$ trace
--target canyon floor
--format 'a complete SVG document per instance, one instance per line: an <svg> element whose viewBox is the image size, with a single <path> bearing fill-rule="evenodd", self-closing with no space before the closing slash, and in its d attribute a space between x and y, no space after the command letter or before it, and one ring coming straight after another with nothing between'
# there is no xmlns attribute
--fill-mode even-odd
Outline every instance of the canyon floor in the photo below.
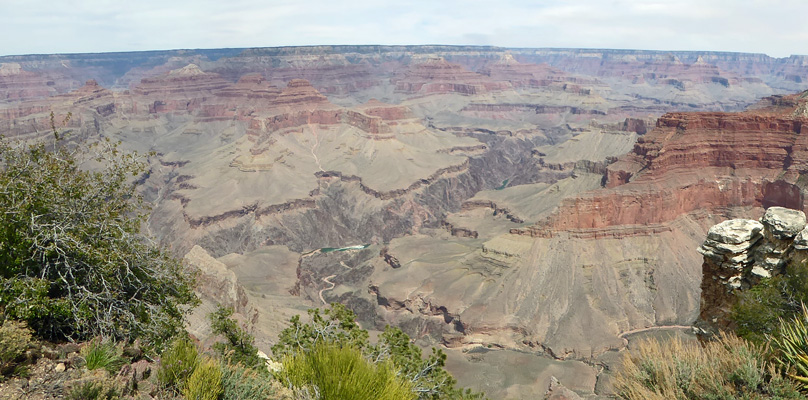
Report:
<svg viewBox="0 0 808 400"><path fill-rule="evenodd" d="M801 133L808 131L808 57L772 58L761 54L439 46L325 46L0 57L0 135L29 140L50 134L51 112L68 138L94 141L107 137L144 156L150 170L138 179L144 197L152 206L147 232L202 272L199 291L204 303L192 316L191 331L202 339L211 332L204 317L219 302L233 307L266 352L291 316L331 302L342 302L356 312L363 327L376 332L388 324L399 326L422 346L442 346L448 353L447 367L463 385L484 391L492 398L532 398L545 394L554 379L582 398L601 398L611 394L611 374L632 340L651 335L686 335L699 312L702 257L696 250L710 226L732 216L754 216L773 204L804 209L808 146Z"/></svg>

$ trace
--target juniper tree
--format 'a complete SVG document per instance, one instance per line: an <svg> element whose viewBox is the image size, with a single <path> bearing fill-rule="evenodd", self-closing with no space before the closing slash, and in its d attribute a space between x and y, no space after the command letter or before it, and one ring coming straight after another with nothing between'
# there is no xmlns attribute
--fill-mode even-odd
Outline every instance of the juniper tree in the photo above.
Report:
<svg viewBox="0 0 808 400"><path fill-rule="evenodd" d="M198 301L193 292L194 276L176 259L141 233L141 225L149 210L132 182L145 171L145 163L137 154L120 152L116 143L104 139L93 144L73 143L61 138L54 127L54 139L36 142L0 140L0 318L25 320L40 337L54 340L81 339L98 336L119 340L141 337L156 345L181 330L186 307Z"/></svg>

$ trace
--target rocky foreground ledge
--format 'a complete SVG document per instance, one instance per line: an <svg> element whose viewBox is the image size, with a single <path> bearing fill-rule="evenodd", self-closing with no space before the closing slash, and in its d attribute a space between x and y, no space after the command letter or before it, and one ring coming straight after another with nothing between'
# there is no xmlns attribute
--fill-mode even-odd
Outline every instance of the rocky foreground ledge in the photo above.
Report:
<svg viewBox="0 0 808 400"><path fill-rule="evenodd" d="M697 325L708 332L732 327L732 322L729 318L732 307L736 303L739 293L753 287L763 279L784 273L788 265L804 262L808 257L808 230L805 212L781 207L770 207L759 221L744 219L727 220L710 228L705 241L697 250L704 256L700 317Z"/></svg>

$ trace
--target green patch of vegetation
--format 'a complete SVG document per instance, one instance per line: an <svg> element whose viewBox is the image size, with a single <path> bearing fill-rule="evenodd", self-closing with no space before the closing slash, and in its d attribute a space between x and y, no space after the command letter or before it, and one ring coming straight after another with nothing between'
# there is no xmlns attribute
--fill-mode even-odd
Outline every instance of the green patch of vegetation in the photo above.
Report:
<svg viewBox="0 0 808 400"><path fill-rule="evenodd" d="M802 310L800 315L788 321L780 320L778 335L772 338L772 346L779 356L778 361L787 375L798 383L803 390L808 391L808 324L808 310L803 303Z"/></svg>
<svg viewBox="0 0 808 400"><path fill-rule="evenodd" d="M777 335L777 330L781 326L779 319L792 320L801 315L801 304L808 303L808 266L804 263L787 266L785 273L763 280L758 284L748 290L740 292L738 300L732 311L731 318L737 325L737 335L760 344L766 343L769 337Z"/></svg>
<svg viewBox="0 0 808 400"><path fill-rule="evenodd" d="M311 351L301 352L286 357L283 362L283 368L279 376L284 383L296 388L308 388L323 399L366 400L372 399L385 400L400 400L415 399L416 395L411 389L408 382L397 375L394 366L388 361L373 363L365 359L359 349L352 347L340 347L336 344L320 342Z"/></svg>
<svg viewBox="0 0 808 400"><path fill-rule="evenodd" d="M162 386L179 392L183 388L188 377L193 373L200 361L199 353L196 347L191 341L186 338L180 338L173 341L169 348L162 353L160 361L160 367L157 372L158 381Z"/></svg>
<svg viewBox="0 0 808 400"><path fill-rule="evenodd" d="M118 399L120 395L117 389L108 380L85 380L75 385L69 392L67 397L71 400L109 400Z"/></svg>
<svg viewBox="0 0 808 400"><path fill-rule="evenodd" d="M85 340L94 337L104 337L113 340L144 338L150 345L159 348L172 337L183 331L182 321L188 307L198 302L193 292L194 277L169 253L142 236L141 223L145 220L148 209L136 190L133 179L145 172L145 165L137 154L122 154L111 141L101 141L93 144L73 143L60 137L54 125L54 140L39 143L0 141L0 210L0 264L0 319L25 320L39 337L57 341L67 339Z"/></svg>
<svg viewBox="0 0 808 400"><path fill-rule="evenodd" d="M257 367L266 363L258 356L258 350L254 345L254 338L240 327L231 317L234 312L232 308L224 307L220 305L215 312L209 315L211 322L212 329L214 334L221 335L225 338L226 342L222 343L215 343L213 347L222 357L232 363L243 364L249 367Z"/></svg>
<svg viewBox="0 0 808 400"><path fill-rule="evenodd" d="M188 378L182 390L186 400L217 400L222 393L222 372L218 363L212 359L205 359L198 364L191 375Z"/></svg>
<svg viewBox="0 0 808 400"><path fill-rule="evenodd" d="M419 399L483 399L483 395L455 387L457 381L444 369L446 357L441 350L433 348L432 353L429 357L423 358L421 349L412 343L407 335L398 328L388 326L375 345L370 343L368 333L355 322L355 314L342 305L335 303L322 313L317 309L309 310L310 323L302 323L299 315L291 318L291 326L282 331L278 342L271 350L276 357L287 359L301 353L310 353L321 344L334 345L338 347L357 349L369 360L374 363L390 362L402 377L407 380Z"/></svg>
<svg viewBox="0 0 808 400"><path fill-rule="evenodd" d="M33 344L32 331L28 328L24 322L5 320L0 328L0 374L5 375L15 375L15 372L19 372L18 366L18 362L24 358L26 352Z"/></svg>
<svg viewBox="0 0 808 400"><path fill-rule="evenodd" d="M265 374L254 368L247 368L240 364L233 364L225 363L221 365L222 377L222 400L265 400L275 395L277 391L277 386L273 384L273 379Z"/></svg>
<svg viewBox="0 0 808 400"><path fill-rule="evenodd" d="M686 343L677 338L664 343L654 339L639 343L636 356L626 356L622 369L616 376L615 389L621 397L628 400L699 399L803 399L796 386L777 372L765 349L731 334L722 334L717 339L702 346L698 343Z"/></svg>
<svg viewBox="0 0 808 400"><path fill-rule="evenodd" d="M115 373L126 363L125 359L121 357L122 349L110 342L102 341L98 339L89 342L82 348L81 353L85 361L85 365L88 370L104 369L111 373Z"/></svg>

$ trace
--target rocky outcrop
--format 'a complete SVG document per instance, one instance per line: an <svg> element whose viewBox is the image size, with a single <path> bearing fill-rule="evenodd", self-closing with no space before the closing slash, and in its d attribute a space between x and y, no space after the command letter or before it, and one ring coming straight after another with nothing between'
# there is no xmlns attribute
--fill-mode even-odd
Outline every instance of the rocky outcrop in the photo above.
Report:
<svg viewBox="0 0 808 400"><path fill-rule="evenodd" d="M450 63L439 57L433 57L413 64L395 83L396 90L407 93L424 95L440 93L457 93L467 95L478 94L505 89L510 85L502 82L496 82L485 76L464 69L461 65Z"/></svg>
<svg viewBox="0 0 808 400"><path fill-rule="evenodd" d="M48 97L58 93L55 87L55 82L33 72L23 70L20 64L16 63L0 63L0 101L17 101Z"/></svg>
<svg viewBox="0 0 808 400"><path fill-rule="evenodd" d="M195 94L198 92L208 92L225 88L231 85L230 83L217 74L203 72L196 64L190 64L185 67L173 70L165 74L155 77L142 79L139 85L134 88L133 93L138 95L149 96L155 96L179 94Z"/></svg>
<svg viewBox="0 0 808 400"><path fill-rule="evenodd" d="M514 87L548 88L561 91L585 95L591 94L591 89L585 87L601 83L594 79L571 75L561 70L551 67L546 64L539 64L521 63L516 60L511 53L506 53L496 62L490 63L478 71L481 74L487 76L496 81L507 82Z"/></svg>
<svg viewBox="0 0 808 400"><path fill-rule="evenodd" d="M281 89L269 83L261 74L255 73L242 75L236 83L220 90L214 94L218 97L222 97L232 99L235 101L247 99L256 100L262 100L271 101L277 98L281 93Z"/></svg>
<svg viewBox="0 0 808 400"><path fill-rule="evenodd" d="M189 317L188 331L201 340L208 338L212 335L210 325L207 321L207 314L216 310L218 305L233 308L235 317L243 322L254 323L258 313L250 303L246 291L238 282L236 275L223 263L210 256L206 250L199 246L195 246L185 255L184 260L199 273L197 280L196 293L203 302Z"/></svg>
<svg viewBox="0 0 808 400"><path fill-rule="evenodd" d="M319 92L330 95L343 95L380 86L383 82L368 63L351 63L342 54L331 54L333 55L299 56L288 59L277 68L271 69L270 74L272 82L286 82L296 79L304 79L310 81Z"/></svg>
<svg viewBox="0 0 808 400"><path fill-rule="evenodd" d="M196 64L190 64L182 68L176 69L156 77L142 79L140 83L132 90L133 94L140 96L145 104L143 111L147 109L150 114L182 111L197 111L207 99L213 96L214 92L227 87L232 84L217 74L203 72Z"/></svg>
<svg viewBox="0 0 808 400"><path fill-rule="evenodd" d="M704 209L715 210L730 207L760 207L781 206L803 209L805 197L797 183L798 178L808 171L808 139L803 133L808 131L808 118L793 116L793 108L780 107L737 113L670 113L660 117L654 130L638 139L633 151L608 167L606 185L608 189L590 192L577 198L565 200L556 212L540 225L513 232L540 235L539 231L597 229L625 225L644 225L666 223L681 215ZM806 100L798 96L790 97L802 105Z"/></svg>
<svg viewBox="0 0 808 400"><path fill-rule="evenodd" d="M732 307L736 302L739 291L749 290L762 279L782 274L789 263L804 261L808 256L806 217L803 211L771 206L760 220L735 219L722 222L710 228L704 243L697 249L704 257L701 301L700 324L705 328L711 330L728 328L733 326L729 316Z"/></svg>

